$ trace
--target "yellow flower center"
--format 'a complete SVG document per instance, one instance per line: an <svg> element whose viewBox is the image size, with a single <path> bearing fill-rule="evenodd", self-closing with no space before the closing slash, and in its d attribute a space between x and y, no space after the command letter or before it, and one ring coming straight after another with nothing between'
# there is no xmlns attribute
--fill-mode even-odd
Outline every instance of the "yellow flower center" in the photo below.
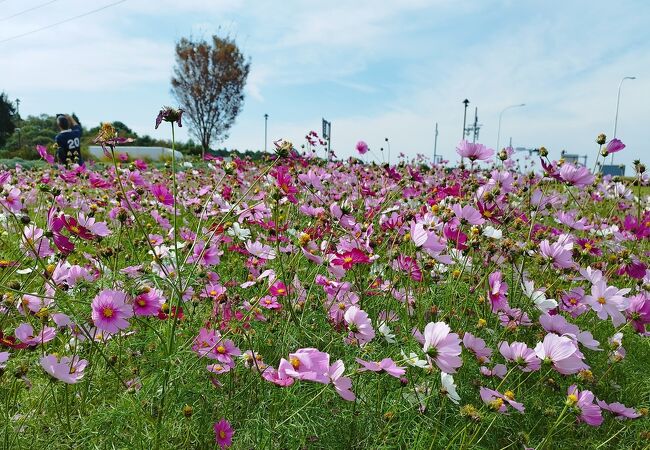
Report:
<svg viewBox="0 0 650 450"><path fill-rule="evenodd" d="M219 432L219 436L221 439L225 439L226 438L226 434L225 431L221 430Z"/></svg>
<svg viewBox="0 0 650 450"><path fill-rule="evenodd" d="M504 396L510 400L514 400L515 397L513 392L511 391L506 391L504 394Z"/></svg>
<svg viewBox="0 0 650 450"><path fill-rule="evenodd" d="M347 256L343 258L343 261L346 263L351 263L353 260L353 258L349 256Z"/></svg>
<svg viewBox="0 0 650 450"><path fill-rule="evenodd" d="M114 314L114 313L113 309L107 307L103 309L102 313L105 318L111 318Z"/></svg>
<svg viewBox="0 0 650 450"><path fill-rule="evenodd" d="M290 360L290 362L293 367L293 368L297 370L300 366L300 361L298 358L294 357L293 356Z"/></svg>
<svg viewBox="0 0 650 450"><path fill-rule="evenodd" d="M216 350L217 350L218 353L224 354L226 351L225 347L223 345L219 345Z"/></svg>
<svg viewBox="0 0 650 450"><path fill-rule="evenodd" d="M603 304L607 303L605 298L601 296L601 297L598 298L598 303Z"/></svg>

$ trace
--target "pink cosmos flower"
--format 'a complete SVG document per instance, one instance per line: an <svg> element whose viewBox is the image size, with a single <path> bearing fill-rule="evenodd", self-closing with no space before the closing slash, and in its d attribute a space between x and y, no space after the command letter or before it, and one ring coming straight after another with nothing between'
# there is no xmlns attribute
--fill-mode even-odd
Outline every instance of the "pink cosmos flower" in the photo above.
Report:
<svg viewBox="0 0 650 450"><path fill-rule="evenodd" d="M56 331L55 328L46 326L35 336L33 327L27 323L21 323L15 330L15 337L28 346L33 347L53 340L56 335Z"/></svg>
<svg viewBox="0 0 650 450"><path fill-rule="evenodd" d="M538 358L533 349L530 349L525 343L517 342L508 343L504 341L499 344L499 351L505 359L511 362L515 362L523 372L530 372L539 370L542 361Z"/></svg>
<svg viewBox="0 0 650 450"><path fill-rule="evenodd" d="M133 306L126 303L127 296L124 292L113 290L103 290L92 300L92 319L95 326L101 330L110 333L116 333L120 330L128 328L130 324L127 319L133 316Z"/></svg>
<svg viewBox="0 0 650 450"><path fill-rule="evenodd" d="M441 371L452 375L462 364L462 360L459 355L461 354L460 337L455 333L450 333L450 328L445 322L439 322L435 323L431 322L426 325L423 333L424 341L423 350L427 355L429 362L433 361Z"/></svg>
<svg viewBox="0 0 650 450"><path fill-rule="evenodd" d="M291 377L285 374L281 374L273 367L270 366L263 370L262 377L265 379L281 387L287 387L291 385L296 381Z"/></svg>
<svg viewBox="0 0 650 450"><path fill-rule="evenodd" d="M83 377L88 361L83 359L79 359L77 356L69 357L62 357L59 362L58 359L55 355L48 355L40 358L40 365L48 374L55 378L68 384L75 384Z"/></svg>
<svg viewBox="0 0 650 450"><path fill-rule="evenodd" d="M497 364L491 369L486 366L481 366L479 370L482 375L489 377L495 376L499 378L503 379L507 373L507 367L503 364Z"/></svg>
<svg viewBox="0 0 650 450"><path fill-rule="evenodd" d="M482 161L486 161L490 159L494 154L494 150L486 147L485 145L477 143L471 143L463 139L456 148L457 153L462 157L467 157L473 162L477 160Z"/></svg>
<svg viewBox="0 0 650 450"><path fill-rule="evenodd" d="M559 170L559 175L561 179L571 185L581 188L592 185L596 177L589 171L589 169L583 166L576 166L570 163L564 163Z"/></svg>
<svg viewBox="0 0 650 450"><path fill-rule="evenodd" d="M253 243L249 239L245 245L246 250L252 255L265 260L273 260L276 256L276 251L271 247L263 244L257 241Z"/></svg>
<svg viewBox="0 0 650 450"><path fill-rule="evenodd" d="M330 380L328 375L330 367L329 364L329 354L320 351L314 348L298 349L295 353L289 354L289 360L282 358L278 368L278 373L280 378L284 378L288 376L301 380L311 381L324 384L328 384Z"/></svg>
<svg viewBox="0 0 650 450"><path fill-rule="evenodd" d="M589 305L601 320L606 320L608 316L611 317L613 325L617 327L625 323L625 316L621 313L629 307L629 300L623 296L630 292L630 288L620 289L613 286L607 286L606 280L601 280L592 285L591 294L584 297L584 302Z"/></svg>
<svg viewBox="0 0 650 450"><path fill-rule="evenodd" d="M399 379L403 375L406 373L405 368L397 366L395 362L390 358L385 358L378 362L372 361L365 361L356 357L356 361L364 367L359 369L360 372L368 371L379 372L385 372L394 377Z"/></svg>
<svg viewBox="0 0 650 450"><path fill-rule="evenodd" d="M553 265L559 268L572 268L575 266L572 257L571 245L566 245L559 242L556 242L552 244L547 240L543 240L540 244L540 254L546 258L553 260Z"/></svg>
<svg viewBox="0 0 650 450"><path fill-rule="evenodd" d="M567 337L550 333L545 336L543 341L537 344L534 350L536 355L545 362L552 364L553 368L562 374L567 375L574 374L589 367L582 361L582 356L573 340Z"/></svg>
<svg viewBox="0 0 650 450"><path fill-rule="evenodd" d="M215 441L222 449L230 447L232 444L232 438L234 434L234 430L228 421L224 417L220 421L215 423L213 427L215 434Z"/></svg>
<svg viewBox="0 0 650 450"><path fill-rule="evenodd" d="M342 376L345 370L345 367L342 360L338 360L330 366L327 374L332 382L337 393L344 399L348 401L354 401L356 398L355 394L351 391L352 385L351 378Z"/></svg>
<svg viewBox="0 0 650 450"><path fill-rule="evenodd" d="M589 390L579 391L576 385L572 385L568 388L567 397L567 403L571 406L575 406L579 413L578 420L580 422L584 422L592 426L601 426L603 419L600 407L594 403L594 394Z"/></svg>
<svg viewBox="0 0 650 450"><path fill-rule="evenodd" d="M503 413L507 413L507 404L523 414L525 410L524 404L514 401L514 393L511 391L507 391L503 394L495 390L483 387L480 387L480 396L484 403L486 404L496 411Z"/></svg>
<svg viewBox="0 0 650 450"><path fill-rule="evenodd" d="M205 241L200 240L195 243L193 247L192 256L188 258L188 262L193 263L198 261L200 265L207 266L211 266L219 264L220 260L220 252L218 246L215 244L207 245Z"/></svg>
<svg viewBox="0 0 650 450"><path fill-rule="evenodd" d="M259 302L259 306L268 309L273 309L277 310L281 309L281 305L278 301L276 297L270 296L265 296L261 298Z"/></svg>
<svg viewBox="0 0 650 450"><path fill-rule="evenodd" d="M156 184L151 186L150 190L153 195L158 201L164 205L168 206L172 206L174 203L174 198L172 194L165 185L161 184Z"/></svg>
<svg viewBox="0 0 650 450"><path fill-rule="evenodd" d="M350 333L348 337L348 341L354 340L361 345L371 341L376 336L370 319L367 313L356 306L351 306L345 311L344 318Z"/></svg>
<svg viewBox="0 0 650 450"><path fill-rule="evenodd" d="M466 349L470 351L477 359L481 363L486 363L490 362L490 358L492 354L492 349L486 346L485 340L482 339L475 336L470 332L466 332L463 336L462 342Z"/></svg>
<svg viewBox="0 0 650 450"><path fill-rule="evenodd" d="M228 365L232 368L236 367L235 366L235 362L233 356L241 356L241 350L236 346L232 340L226 339L221 339L213 346L211 351L207 353L208 358L215 359L224 364Z"/></svg>
<svg viewBox="0 0 650 450"><path fill-rule="evenodd" d="M153 316L157 315L165 301L162 291L146 287L142 292L135 297L133 304L133 311L136 316Z"/></svg>
<svg viewBox="0 0 650 450"><path fill-rule="evenodd" d="M627 407L621 403L617 402L609 403L609 404L596 398L596 403L604 410L608 411L614 414L616 420L634 419L642 416L633 408Z"/></svg>
<svg viewBox="0 0 650 450"><path fill-rule="evenodd" d="M368 152L369 149L367 143L364 141L358 141L356 145L356 149L358 153L362 155Z"/></svg>
<svg viewBox="0 0 650 450"><path fill-rule="evenodd" d="M629 298L629 305L626 311L626 315L632 326L637 332L642 334L646 332L646 325L650 323L650 296L644 293L639 294Z"/></svg>
<svg viewBox="0 0 650 450"><path fill-rule="evenodd" d="M9 358L10 354L11 353L4 351L6 352L0 352L0 370L2 370L6 368L6 364Z"/></svg>
<svg viewBox="0 0 650 450"><path fill-rule="evenodd" d="M484 224L485 220L481 214L477 209L470 205L461 206L461 205L457 203L452 206L452 209L455 215L461 222L461 224L480 225Z"/></svg>

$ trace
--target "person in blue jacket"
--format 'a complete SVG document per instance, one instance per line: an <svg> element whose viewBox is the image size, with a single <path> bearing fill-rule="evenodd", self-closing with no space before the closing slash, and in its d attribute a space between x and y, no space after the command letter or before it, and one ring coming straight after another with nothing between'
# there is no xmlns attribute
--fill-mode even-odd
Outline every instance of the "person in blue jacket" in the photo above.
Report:
<svg viewBox="0 0 650 450"><path fill-rule="evenodd" d="M57 114L57 125L60 130L55 139L58 148L56 154L57 162L66 166L74 163L83 164L80 148L80 141L82 133L81 125L71 116L67 114Z"/></svg>

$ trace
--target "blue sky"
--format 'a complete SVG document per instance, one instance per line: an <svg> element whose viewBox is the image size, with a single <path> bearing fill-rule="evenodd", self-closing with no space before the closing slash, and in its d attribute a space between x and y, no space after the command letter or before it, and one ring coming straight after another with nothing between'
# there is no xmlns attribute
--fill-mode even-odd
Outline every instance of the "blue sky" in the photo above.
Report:
<svg viewBox="0 0 650 450"><path fill-rule="evenodd" d="M223 146L242 149L264 147L264 114L269 113L269 140L287 138L299 145L309 130L320 130L322 116L332 122L332 146L340 156L352 155L357 139L366 140L375 152L390 138L393 162L398 152L432 154L435 122L439 123L438 149L445 157L454 159L454 148L461 136L464 97L479 109L480 142L495 147L499 112L508 105L526 103L525 107L508 110L502 115L501 144L512 138L514 146L547 147L556 158L563 148L572 153L589 154L590 166L596 153L595 137L600 131L612 135L618 84L623 75L638 77L623 84L618 135L628 146L615 160L629 164L637 157L649 162L650 150L646 133L650 112L650 3L643 1L455 1L447 0L267 1L129 0L86 17L0 44L0 90L20 99L22 115L74 111L88 127L109 120L121 120L140 133L166 138L167 130L153 131L154 118L161 105L174 104L168 85L174 61L174 42L184 36L208 37L215 32L232 34L252 62L244 107ZM59 0L15 17L10 16L49 2L42 0L1 0L0 5L0 41L106 5L115 0Z"/></svg>

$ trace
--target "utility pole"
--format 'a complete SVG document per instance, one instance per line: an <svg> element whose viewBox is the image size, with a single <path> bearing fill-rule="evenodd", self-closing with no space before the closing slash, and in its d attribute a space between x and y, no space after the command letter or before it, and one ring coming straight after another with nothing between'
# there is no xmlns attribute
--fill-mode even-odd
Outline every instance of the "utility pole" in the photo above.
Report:
<svg viewBox="0 0 650 450"><path fill-rule="evenodd" d="M462 102L464 105L464 112L463 127L462 140L465 140L466 126L467 108L470 102L468 99L466 99Z"/></svg>
<svg viewBox="0 0 650 450"><path fill-rule="evenodd" d="M473 128L473 143L476 143L478 136L479 129L478 124L478 118L477 111L477 107L475 107L475 118Z"/></svg>
<svg viewBox="0 0 650 450"><path fill-rule="evenodd" d="M264 151L266 154L267 150L267 131L268 119L269 115L265 113L264 116L265 122L264 141Z"/></svg>
<svg viewBox="0 0 650 450"><path fill-rule="evenodd" d="M437 148L438 128L438 124L436 121L435 128L434 147L433 164L435 165L437 161Z"/></svg>

